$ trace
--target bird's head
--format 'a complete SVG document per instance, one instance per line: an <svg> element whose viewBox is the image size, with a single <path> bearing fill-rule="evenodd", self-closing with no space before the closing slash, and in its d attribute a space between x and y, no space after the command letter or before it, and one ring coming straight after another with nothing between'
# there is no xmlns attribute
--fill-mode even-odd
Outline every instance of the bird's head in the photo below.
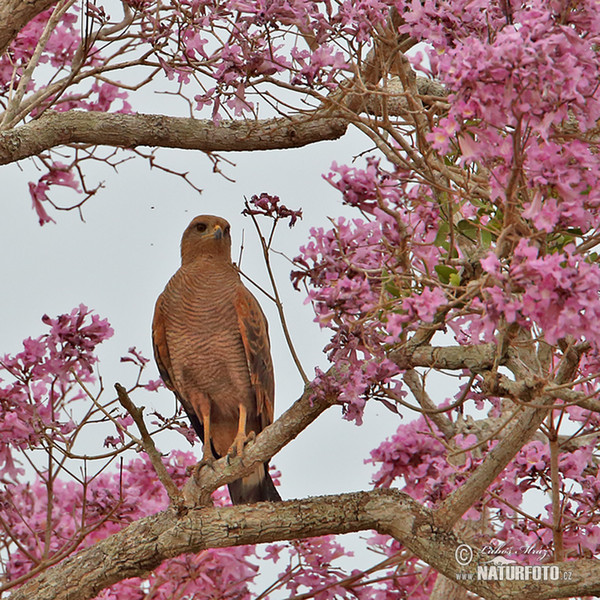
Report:
<svg viewBox="0 0 600 600"><path fill-rule="evenodd" d="M231 248L230 225L226 220L220 217L211 215L201 215L193 219L186 229L182 237L181 246L181 250L182 264L188 264L201 257L209 257L222 258L227 260L231 260Z"/></svg>

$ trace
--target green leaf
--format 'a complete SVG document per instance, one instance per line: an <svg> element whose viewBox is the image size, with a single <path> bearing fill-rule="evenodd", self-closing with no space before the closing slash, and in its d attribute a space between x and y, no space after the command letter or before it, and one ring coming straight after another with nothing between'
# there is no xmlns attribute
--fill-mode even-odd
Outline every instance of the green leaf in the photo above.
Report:
<svg viewBox="0 0 600 600"><path fill-rule="evenodd" d="M481 229L481 239L482 243L485 248L489 248L491 245L493 238L493 236L491 232L485 229Z"/></svg>
<svg viewBox="0 0 600 600"><path fill-rule="evenodd" d="M442 222L438 230L434 243L438 247L448 250L449 246L447 239L449 232L449 227L447 223Z"/></svg>
<svg viewBox="0 0 600 600"><path fill-rule="evenodd" d="M461 283L461 277L460 273L457 272L450 275L449 280L450 285L457 287L459 287Z"/></svg>
<svg viewBox="0 0 600 600"><path fill-rule="evenodd" d="M466 220L462 220L458 222L457 226L460 232L467 237L474 241L478 240L479 227L470 221Z"/></svg>
<svg viewBox="0 0 600 600"><path fill-rule="evenodd" d="M456 269L447 265L439 264L434 267L437 274L441 282L445 284L450 284L452 276L457 276L460 278Z"/></svg>
<svg viewBox="0 0 600 600"><path fill-rule="evenodd" d="M396 284L395 279L390 275L389 271L384 267L382 270L382 276L381 274L384 290L395 298L399 298L401 294L401 290L399 288Z"/></svg>

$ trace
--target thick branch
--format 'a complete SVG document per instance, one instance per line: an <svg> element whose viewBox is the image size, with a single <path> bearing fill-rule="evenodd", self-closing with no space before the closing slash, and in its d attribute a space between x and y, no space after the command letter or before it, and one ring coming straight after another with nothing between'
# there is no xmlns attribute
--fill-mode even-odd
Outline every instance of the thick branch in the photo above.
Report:
<svg viewBox="0 0 600 600"><path fill-rule="evenodd" d="M480 372L493 366L498 352L496 344L492 343L480 344L481 345L440 347L426 346L405 346L391 352L389 357L400 369L409 369L417 367L425 367L438 369L457 370L468 369L474 372Z"/></svg>
<svg viewBox="0 0 600 600"><path fill-rule="evenodd" d="M337 139L346 132L347 123L339 118L317 118L301 117L277 118L254 121L223 121L218 127L210 120L204 120L158 115L68 111L61 113L47 111L41 118L11 130L0 132L0 164L6 164L30 157L57 146L78 143L133 148L139 146L163 147L200 150L207 152L230 151L251 151L300 147L319 141Z"/></svg>
<svg viewBox="0 0 600 600"><path fill-rule="evenodd" d="M531 439L548 413L549 408L525 408L514 425L492 450L488 453L484 460L475 470L466 482L443 501L436 513L436 523L441 527L450 529L474 503L478 501L492 482L500 475L521 447ZM542 403L551 405L553 399L546 397Z"/></svg>
<svg viewBox="0 0 600 600"><path fill-rule="evenodd" d="M366 104L366 111L377 116L385 116L383 115L396 116L406 114L411 108L407 99L407 94L402 84L401 80L397 77L392 77L383 81L381 86L369 94ZM432 101L443 102L447 96L449 94L442 84L428 78L422 77L416 77L416 84L420 97L428 97L426 101L422 100L424 105L431 104Z"/></svg>
<svg viewBox="0 0 600 600"><path fill-rule="evenodd" d="M99 591L123 579L143 575L160 565L164 560L188 552L198 552L204 549L321 535L335 531L342 533L374 528L376 524L376 507L379 497L384 501L389 494L378 492L374 495L375 509L366 510L371 494L351 494L339 497L323 498L273 504L266 503L250 506L194 509L179 517L175 510L168 510L135 522L120 532L80 552L22 587L12 596L12 600L81 600L95 597Z"/></svg>
<svg viewBox="0 0 600 600"><path fill-rule="evenodd" d="M477 562L486 563L490 558L475 551L473 564L461 568L455 560L455 550L462 541L453 534L436 528L433 524L433 514L406 495L396 490L376 490L280 503L262 503L250 506L193 509L182 515L171 509L137 521L120 532L81 551L23 586L11 596L11 600L82 600L92 598L101 590L123 579L145 575L166 560L183 554L211 548L303 538L333 533L339 534L372 529L391 534L410 550L454 581L458 572L475 573ZM600 563L589 559L560 564L563 572L569 571L570 578L557 581L478 581L476 577L465 583L470 590L488 599L548 598L593 595L600 592Z"/></svg>
<svg viewBox="0 0 600 600"><path fill-rule="evenodd" d="M24 26L36 16L54 4L55 0L5 0L0 3L0 54L4 53L9 45Z"/></svg>
<svg viewBox="0 0 600 600"><path fill-rule="evenodd" d="M204 549L352 532L371 529L393 536L412 552L448 578L455 580L457 572L474 573L477 562L486 563L490 558L475 551L475 563L463 568L456 562L455 551L461 541L445 527L440 527L439 516L397 490L372 491L279 503L263 503L246 506L219 508L185 508L180 505L133 523L122 531L67 559L21 587L11 598L17 600L33 598L37 600L83 600L95 597L99 591L123 579L145 575L167 559ZM295 436L328 407L336 401L335 397L313 397L308 387L303 396L245 450L243 456L228 464L225 459L215 462L214 469L204 468L186 486L186 499L201 498L221 484L236 478L258 462L264 461ZM595 561L582 560L562 564L561 568L571 574L568 580L540 582L506 581L461 580L471 591L489 599L520 599L526 591L527 598L540 599L599 593L600 565ZM438 348L438 361L448 350ZM524 425L524 418L517 424Z"/></svg>
<svg viewBox="0 0 600 600"><path fill-rule="evenodd" d="M543 392L543 381L531 384L516 382L519 388L520 400L525 402L532 401L532 406L523 409L516 422L499 442L487 455L466 482L443 501L435 514L436 524L449 530L482 495L495 478L499 476L522 446L534 436L539 426L551 409L554 399L552 395ZM554 381L559 386L570 381L575 373L582 354L574 347L569 347L565 352ZM490 392L495 393L495 381L491 381Z"/></svg>

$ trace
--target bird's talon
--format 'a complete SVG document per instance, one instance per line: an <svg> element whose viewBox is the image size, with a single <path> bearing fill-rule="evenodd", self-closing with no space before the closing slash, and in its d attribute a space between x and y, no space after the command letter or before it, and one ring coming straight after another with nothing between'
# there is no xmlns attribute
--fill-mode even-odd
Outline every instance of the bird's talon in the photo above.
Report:
<svg viewBox="0 0 600 600"><path fill-rule="evenodd" d="M197 473L199 473L203 467L208 467L214 471L215 470L214 468L215 458L213 457L204 456L197 466Z"/></svg>

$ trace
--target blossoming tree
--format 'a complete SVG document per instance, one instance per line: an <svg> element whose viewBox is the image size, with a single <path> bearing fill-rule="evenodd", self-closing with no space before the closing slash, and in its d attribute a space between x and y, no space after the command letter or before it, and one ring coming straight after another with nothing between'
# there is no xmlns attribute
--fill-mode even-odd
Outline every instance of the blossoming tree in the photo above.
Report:
<svg viewBox="0 0 600 600"><path fill-rule="evenodd" d="M333 219L329 230L315 228L295 260L292 282L307 292L321 326L332 331L326 351L332 367L308 382L304 395L236 459L194 470L195 456L178 450L164 456L155 435L168 428L192 436L180 415L148 415L135 406L161 385L147 376L146 359L133 348L125 359L137 369L136 381L113 396L94 381L95 347L112 334L109 323L82 306L55 318L43 317L49 331L0 360L0 467L3 485L0 518L2 592L13 598L250 598L258 554L253 544L269 543L259 558L279 564L282 575L265 594L302 598L448 598L475 594L487 598L553 598L600 595L599 460L595 449L599 425L600 271L596 249L600 220L600 167L598 155L600 10L596 1L349 0L195 0L99 2L0 0L0 164L32 158L43 172L28 188L40 225L57 219L57 208L78 208L98 191L86 178L93 161L117 162L140 146L197 149L219 162L218 152L298 147L341 137L350 126L365 134L366 157L358 166L324 166L325 176L356 214L353 220ZM373 491L232 508L220 487L267 460L331 406L342 404L345 417L360 424L365 402L380 402L392 411L412 417L370 454L376 471ZM334 534L371 530L370 544L382 554L382 562L368 569L344 573L333 562L347 551ZM144 113L143 89L163 90L179 98L190 117ZM272 196L255 197L245 210L254 219L295 220L299 215ZM490 563L490 539L510 545L512 561ZM72 205L58 207L52 196L57 185L73 188ZM448 378L447 393L440 395L427 378L433 371ZM94 455L89 451L89 434L104 426Z"/></svg>

